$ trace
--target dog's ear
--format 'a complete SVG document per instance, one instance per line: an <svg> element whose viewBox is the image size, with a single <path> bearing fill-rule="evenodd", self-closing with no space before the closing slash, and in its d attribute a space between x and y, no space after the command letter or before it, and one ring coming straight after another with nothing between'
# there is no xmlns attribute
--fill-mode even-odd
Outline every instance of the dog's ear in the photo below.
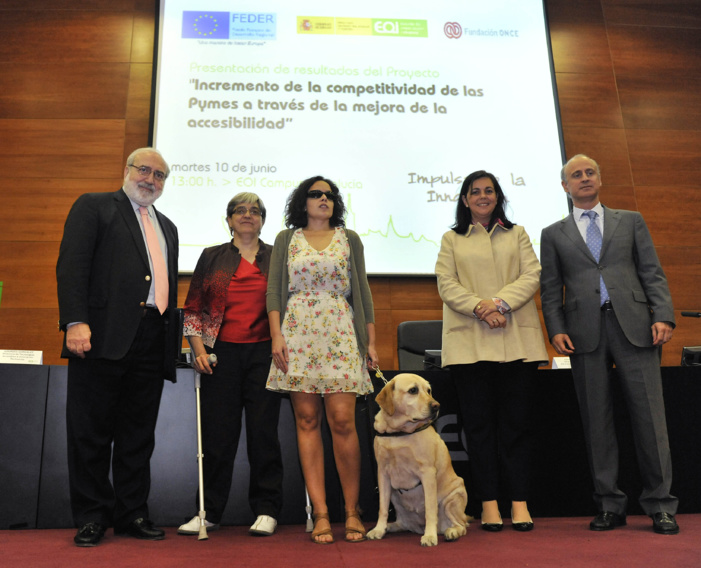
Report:
<svg viewBox="0 0 701 568"><path fill-rule="evenodd" d="M375 400L382 410L391 416L393 415L395 410L394 407L393 395L395 388L395 384L392 380L391 382L384 386L380 392L375 399Z"/></svg>

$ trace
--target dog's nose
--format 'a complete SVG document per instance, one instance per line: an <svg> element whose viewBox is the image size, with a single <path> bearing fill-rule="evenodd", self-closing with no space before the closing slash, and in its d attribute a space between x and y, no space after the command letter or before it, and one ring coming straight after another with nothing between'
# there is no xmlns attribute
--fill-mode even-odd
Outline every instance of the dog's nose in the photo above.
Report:
<svg viewBox="0 0 701 568"><path fill-rule="evenodd" d="M433 401L431 404L431 407L432 411L437 411L440 409L440 405L437 401Z"/></svg>

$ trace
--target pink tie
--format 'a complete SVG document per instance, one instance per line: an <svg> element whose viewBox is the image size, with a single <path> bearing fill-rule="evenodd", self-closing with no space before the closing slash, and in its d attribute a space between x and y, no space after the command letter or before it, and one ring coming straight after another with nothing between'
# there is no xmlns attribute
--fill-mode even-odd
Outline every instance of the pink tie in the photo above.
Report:
<svg viewBox="0 0 701 568"><path fill-rule="evenodd" d="M151 222L149 217L147 208L143 207L138 207L142 217L143 225L149 252L153 266L155 282L155 303L161 315L166 311L168 304L168 299L169 287L166 264L159 244L157 235Z"/></svg>

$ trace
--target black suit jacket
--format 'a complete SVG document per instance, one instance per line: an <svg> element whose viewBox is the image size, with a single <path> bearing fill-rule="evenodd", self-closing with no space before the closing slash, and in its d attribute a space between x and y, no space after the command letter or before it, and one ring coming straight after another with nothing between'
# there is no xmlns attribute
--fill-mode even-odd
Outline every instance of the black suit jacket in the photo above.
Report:
<svg viewBox="0 0 701 568"><path fill-rule="evenodd" d="M146 247L139 223L127 194L121 189L113 193L90 193L82 195L73 205L67 218L57 264L58 295L60 316L59 325L63 331L70 322L84 322L90 325L92 347L85 357L118 360L125 356L137 333L151 281L151 275ZM175 380L175 362L180 349L175 338L181 334L176 324L178 237L176 227L167 217L156 211L157 218L164 235L168 248L169 298L168 318L164 318L164 333L168 335L164 356L165 379ZM66 348L64 338L62 357L74 357Z"/></svg>

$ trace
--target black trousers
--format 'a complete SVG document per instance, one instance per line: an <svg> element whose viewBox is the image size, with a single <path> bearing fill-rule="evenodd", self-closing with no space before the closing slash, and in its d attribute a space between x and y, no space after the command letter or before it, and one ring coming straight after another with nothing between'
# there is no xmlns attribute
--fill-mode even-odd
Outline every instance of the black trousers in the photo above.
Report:
<svg viewBox="0 0 701 568"><path fill-rule="evenodd" d="M517 361L508 363L480 362L472 364L451 366L451 375L458 395L460 412L467 439L469 461L474 485L472 491L477 500L486 501L507 498L513 501L527 501L529 488L531 380L537 369L537 363L526 363Z"/></svg>
<svg viewBox="0 0 701 568"><path fill-rule="evenodd" d="M72 512L75 525L79 527L88 522L98 522L106 526L121 528L137 518L148 518L147 501L150 489L150 460L155 444L154 434L163 386L164 321L161 317L143 318L131 348L124 358L116 361L103 359L69 359L66 413L69 481ZM113 485L109 478L111 464Z"/></svg>
<svg viewBox="0 0 701 568"><path fill-rule="evenodd" d="M278 518L282 507L282 491L283 469L278 429L281 395L265 390L271 362L271 341L238 344L217 341L213 349L206 349L217 354L218 362L212 375L202 375L200 392L201 406L205 507L207 519L215 524L220 522L228 500L242 425L242 417L245 409L247 453L250 466L249 503L254 514Z"/></svg>

